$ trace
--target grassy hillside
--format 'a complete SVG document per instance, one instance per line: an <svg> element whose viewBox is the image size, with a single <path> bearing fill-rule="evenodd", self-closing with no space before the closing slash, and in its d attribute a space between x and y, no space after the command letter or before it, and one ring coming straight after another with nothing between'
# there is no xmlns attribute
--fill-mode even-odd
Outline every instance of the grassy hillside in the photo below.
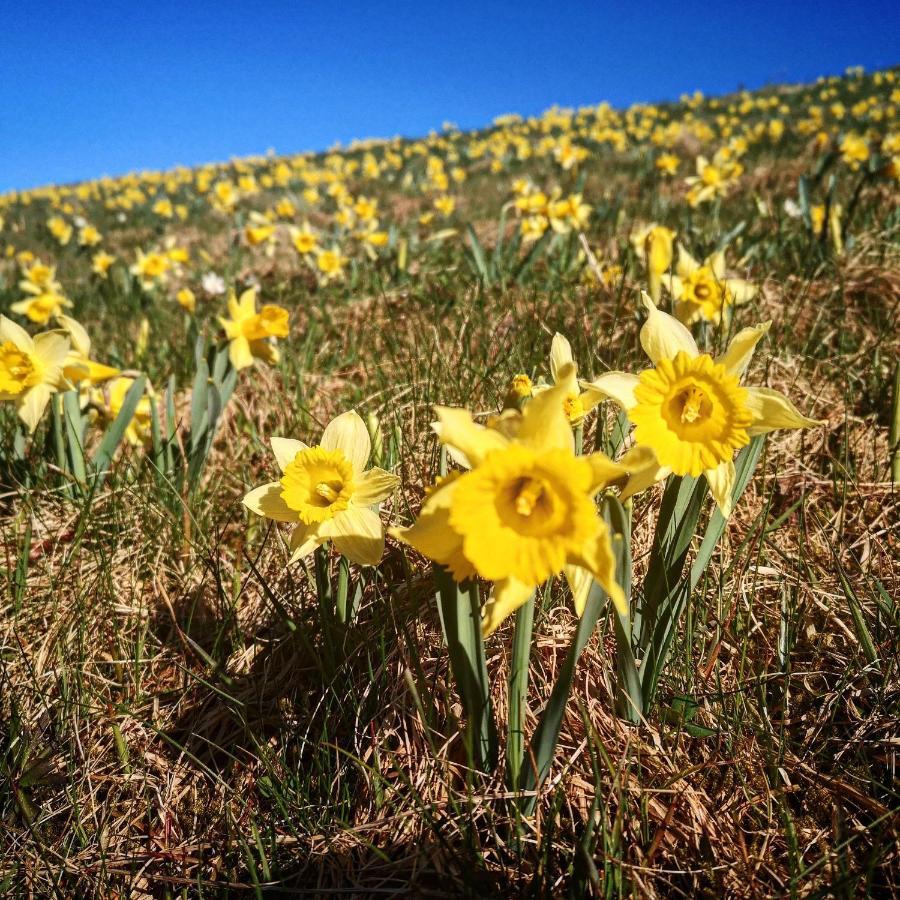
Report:
<svg viewBox="0 0 900 900"><path fill-rule="evenodd" d="M37 896L238 896L299 891L322 896L887 896L897 891L898 549L898 375L900 79L891 71L664 105L550 110L539 118L501 117L487 130L368 142L319 154L258 158L32 190L0 197L0 312L9 317L0 345L0 885L11 894ZM501 747L497 765L479 764L463 734L471 724L442 635L432 562L390 532L378 566L345 565L331 545L290 564L289 530L241 505L248 491L280 477L269 443L276 436L315 443L334 416L355 408L367 425L373 464L399 478L378 511L386 528L411 525L441 473L463 471L432 431L435 405L464 407L491 424L502 408L530 408L550 378L553 334L567 337L582 380L649 367L638 333L648 316L642 288L689 328L701 350L717 355L742 328L772 321L743 380L780 391L821 426L774 431L675 627L657 690L639 716L622 714L621 625L646 613L664 485L649 486L628 501L635 588L624 620L606 605L577 664L554 758L531 813L508 781L505 723L519 713L514 660L528 662L522 726L529 741L566 661L579 622L565 578L551 578L535 595L533 638L516 649L510 616L483 643ZM585 389L589 415L570 415L579 446L621 458L636 438L614 401ZM16 324L69 350L65 370L41 398L33 388L51 376L23 360ZM695 560L715 503L705 499L687 561ZM477 549L490 566L507 547L488 533Z"/></svg>

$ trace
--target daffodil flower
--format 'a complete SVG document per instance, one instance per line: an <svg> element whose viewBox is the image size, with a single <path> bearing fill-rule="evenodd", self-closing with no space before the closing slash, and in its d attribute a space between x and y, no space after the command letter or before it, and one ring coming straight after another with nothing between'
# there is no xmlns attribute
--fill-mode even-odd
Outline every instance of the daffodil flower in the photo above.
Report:
<svg viewBox="0 0 900 900"><path fill-rule="evenodd" d="M297 440L273 436L271 445L282 476L280 480L265 484L249 492L243 499L244 506L258 515L278 521L293 523L294 527L290 540L291 563L305 556L327 541L331 541L338 552L359 565L376 565L382 557L384 548L384 529L379 516L372 508L386 499L398 486L400 478L377 467L365 469L371 450L371 441L364 422L356 412L350 411L337 417L326 426L319 445L311 447Z"/></svg>
<svg viewBox="0 0 900 900"><path fill-rule="evenodd" d="M624 594L615 580L615 566L608 529L599 516L593 498L599 490L628 476L629 469L599 453L579 457L574 454L572 428L563 406L575 367L569 362L558 373L558 383L534 397L507 433L475 423L467 410L438 407L435 429L442 443L472 466L470 472L453 474L432 487L413 526L392 530L392 534L434 561L447 567L458 582L477 575L494 582L493 591L483 610L482 630L486 637L527 600L536 587L554 575L564 574L570 584L577 614L583 614L592 578L602 585L621 614L629 612Z"/></svg>
<svg viewBox="0 0 900 900"><path fill-rule="evenodd" d="M46 325L52 317L59 317L64 308L73 306L71 302L61 294L51 290L34 296L30 296L12 304L9 310L26 317L32 322L39 325Z"/></svg>
<svg viewBox="0 0 900 900"><path fill-rule="evenodd" d="M777 429L814 427L825 423L803 416L783 393L763 387L744 387L739 384L757 344L769 330L770 322L740 330L718 360L700 351L687 328L675 318L659 310L647 294L642 297L649 316L640 331L641 345L655 366L636 375L622 372L609 372L585 386L601 392L623 407L634 426L635 449L652 450L654 457L645 457L646 465L632 477L622 494L624 498L671 474L696 477L703 475L723 516L731 514L731 494L735 479L734 452L747 445L752 437Z"/></svg>
<svg viewBox="0 0 900 900"><path fill-rule="evenodd" d="M238 301L233 291L229 294L227 306L230 318L218 318L229 342L229 358L235 369L240 370L251 366L256 358L269 363L276 363L280 357L272 339L287 336L289 332L288 323L288 311L281 306L266 304L257 312L255 290L250 289L243 292Z"/></svg>
<svg viewBox="0 0 900 900"><path fill-rule="evenodd" d="M699 319L717 324L721 322L723 315L728 316L732 306L744 304L757 294L757 287L746 280L725 277L726 267L724 252L718 251L700 263L679 244L679 254L676 266L676 274L663 278L663 282L669 290L675 302L675 315L682 323L691 324Z"/></svg>
<svg viewBox="0 0 900 900"><path fill-rule="evenodd" d="M28 428L30 433L34 433L52 394L71 387L64 375L64 366L70 352L70 341L60 332L54 331L38 334L33 338L23 329L5 316L0 315L0 401L15 402L18 415Z"/></svg>

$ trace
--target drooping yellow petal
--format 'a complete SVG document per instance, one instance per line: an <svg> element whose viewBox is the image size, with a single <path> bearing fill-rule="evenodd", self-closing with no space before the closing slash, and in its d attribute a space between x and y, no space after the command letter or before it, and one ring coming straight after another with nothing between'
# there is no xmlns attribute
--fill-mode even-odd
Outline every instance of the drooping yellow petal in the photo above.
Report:
<svg viewBox="0 0 900 900"><path fill-rule="evenodd" d="M251 350L249 341L243 335L239 335L229 342L229 356L232 366L237 370L243 370L253 365L253 355Z"/></svg>
<svg viewBox="0 0 900 900"><path fill-rule="evenodd" d="M320 525L319 533L330 536L337 550L351 561L361 565L376 565L380 560L384 551L384 530L379 516L368 507L356 507L352 505Z"/></svg>
<svg viewBox="0 0 900 900"><path fill-rule="evenodd" d="M640 380L639 375L617 371L610 371L589 382L582 382L581 386L587 390L593 390L614 401L625 410L632 408L636 402L634 391Z"/></svg>
<svg viewBox="0 0 900 900"><path fill-rule="evenodd" d="M319 533L319 523L307 524L301 522L297 524L292 531L289 543L291 554L289 562L293 563L308 555L325 542L326 538Z"/></svg>
<svg viewBox="0 0 900 900"><path fill-rule="evenodd" d="M395 538L409 545L423 555L447 567L458 582L475 575L474 566L462 555L463 537L449 526L449 515L455 489L459 479L452 478L435 487L424 503L419 515L413 525L407 528L393 528L388 532Z"/></svg>
<svg viewBox="0 0 900 900"><path fill-rule="evenodd" d="M609 532L604 522L600 521L595 538L584 545L578 558L572 560L575 564L587 569L606 592L621 615L629 615L629 610L627 600L621 587L616 580L616 570Z"/></svg>
<svg viewBox="0 0 900 900"><path fill-rule="evenodd" d="M827 423L822 420L816 420L803 416L786 396L777 391L761 387L747 388L747 405L754 419L747 432L752 436L764 434L776 429L786 429L816 427Z"/></svg>
<svg viewBox="0 0 900 900"><path fill-rule="evenodd" d="M467 409L438 406L434 408L439 421L431 426L442 443L458 451L470 467L479 465L489 451L506 447L509 443L507 438L499 432L474 422Z"/></svg>
<svg viewBox="0 0 900 900"><path fill-rule="evenodd" d="M615 462L603 453L598 451L582 457L584 461L591 469L590 493L594 493L623 478L628 474L628 470L619 463Z"/></svg>
<svg viewBox="0 0 900 900"><path fill-rule="evenodd" d="M485 638L495 631L503 621L525 603L534 592L535 588L511 577L494 583L491 595L482 610L482 633Z"/></svg>
<svg viewBox="0 0 900 900"><path fill-rule="evenodd" d="M594 577L584 568L573 565L567 565L564 569L564 574L568 583L573 596L573 605L579 618L583 615L587 600Z"/></svg>
<svg viewBox="0 0 900 900"><path fill-rule="evenodd" d="M640 341L643 348L654 364L664 359L673 359L682 350L694 358L699 352L697 346L689 330L675 318L659 310L648 294L642 291L643 302L649 316L640 331Z"/></svg>
<svg viewBox="0 0 900 900"><path fill-rule="evenodd" d="M739 378L743 375L751 360L757 344L767 333L771 326L771 320L755 326L744 328L733 337L723 355L715 361L725 366L726 372Z"/></svg>
<svg viewBox="0 0 900 900"><path fill-rule="evenodd" d="M382 502L394 492L401 482L399 477L380 468L375 467L363 473L355 482L353 497L353 503L360 506L371 506Z"/></svg>
<svg viewBox="0 0 900 900"><path fill-rule="evenodd" d="M302 451L308 449L307 445L301 441L293 439L280 437L271 437L270 442L279 470L283 472L289 463L293 461L297 454Z"/></svg>
<svg viewBox="0 0 900 900"><path fill-rule="evenodd" d="M732 511L732 492L736 476L735 466L732 460L728 460L711 469L705 471L704 474L709 485L710 491L721 513L725 518L729 517Z"/></svg>
<svg viewBox="0 0 900 900"><path fill-rule="evenodd" d="M362 473L371 452L371 442L369 434L364 422L356 411L351 410L338 416L327 425L323 433L320 445L327 450L340 450L351 464L355 473Z"/></svg>
<svg viewBox="0 0 900 900"><path fill-rule="evenodd" d="M46 384L42 383L34 386L25 393L20 402L17 409L20 418L25 424L31 434L35 432L52 394L51 388Z"/></svg>
<svg viewBox="0 0 900 900"><path fill-rule="evenodd" d="M243 497L243 505L256 514L276 521L289 522L297 522L299 517L296 511L287 506L282 497L283 487L280 482L271 482L255 488Z"/></svg>
<svg viewBox="0 0 900 900"><path fill-rule="evenodd" d="M620 500L624 501L636 494L651 487L668 476L671 472L671 468L660 466L655 454L651 448L644 445L637 445L628 451L619 461L620 465L627 469L629 473L628 479L620 494Z"/></svg>
<svg viewBox="0 0 900 900"><path fill-rule="evenodd" d="M550 366L551 376L555 384L560 380L559 373L566 364L573 363L573 356L570 343L563 335L557 332L554 336L551 344L550 359Z"/></svg>
<svg viewBox="0 0 900 900"><path fill-rule="evenodd" d="M737 278L729 278L724 281L725 287L731 296L733 305L743 305L756 296L758 292L758 286L746 280Z"/></svg>

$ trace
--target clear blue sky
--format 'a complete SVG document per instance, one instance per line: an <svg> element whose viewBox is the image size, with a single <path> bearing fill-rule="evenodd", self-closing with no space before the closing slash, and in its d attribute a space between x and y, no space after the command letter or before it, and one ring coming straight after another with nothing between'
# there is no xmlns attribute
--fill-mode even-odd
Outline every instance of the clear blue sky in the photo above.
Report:
<svg viewBox="0 0 900 900"><path fill-rule="evenodd" d="M900 0L776 0L752 2L524 2L349 2L195 0L130 2L83 0L0 0L0 191L262 152L273 146L279 153L321 148L357 137L423 134L448 119L464 127L480 126L503 112L538 113L552 104L577 105L607 99L616 105L670 98L697 88L709 94L783 81L806 81L859 64L870 70L900 63Z"/></svg>

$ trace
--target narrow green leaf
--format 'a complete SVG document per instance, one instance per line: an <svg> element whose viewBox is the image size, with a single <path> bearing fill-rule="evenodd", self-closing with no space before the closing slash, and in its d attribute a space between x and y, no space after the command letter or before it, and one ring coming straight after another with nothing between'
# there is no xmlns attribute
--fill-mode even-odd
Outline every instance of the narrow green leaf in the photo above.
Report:
<svg viewBox="0 0 900 900"><path fill-rule="evenodd" d="M524 763L526 703L529 679L529 668L532 645L535 600L534 593L526 603L517 610L516 615L514 637L510 659L510 670L508 690L508 709L506 758L508 787L513 791L518 788L522 767Z"/></svg>
<svg viewBox="0 0 900 900"><path fill-rule="evenodd" d="M481 625L478 583L470 580L459 585L445 568L435 565L435 579L438 588L437 601L443 633L446 640L451 669L467 719L465 731L467 749L473 766L489 772L496 766L498 753L498 739L489 689Z"/></svg>
<svg viewBox="0 0 900 900"><path fill-rule="evenodd" d="M93 467L101 473L107 467L124 436L125 432L133 417L144 392L146 376L140 375L133 383L126 394L123 403L117 416L107 429L101 442L92 459Z"/></svg>

